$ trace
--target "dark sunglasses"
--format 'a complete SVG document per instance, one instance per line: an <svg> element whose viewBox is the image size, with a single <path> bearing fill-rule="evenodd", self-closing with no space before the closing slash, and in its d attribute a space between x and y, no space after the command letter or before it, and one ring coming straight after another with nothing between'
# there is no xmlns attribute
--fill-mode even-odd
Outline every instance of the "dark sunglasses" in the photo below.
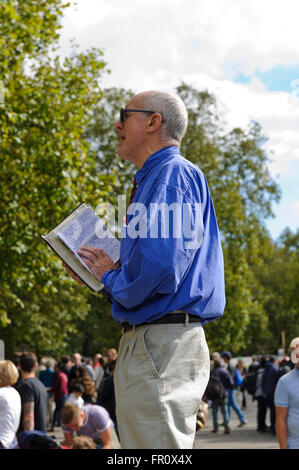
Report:
<svg viewBox="0 0 299 470"><path fill-rule="evenodd" d="M120 120L122 124L125 121L126 117L126 113L129 112L137 112L148 113L152 114L156 113L156 111L136 109L121 108L120 111ZM165 122L162 115L162 123Z"/></svg>

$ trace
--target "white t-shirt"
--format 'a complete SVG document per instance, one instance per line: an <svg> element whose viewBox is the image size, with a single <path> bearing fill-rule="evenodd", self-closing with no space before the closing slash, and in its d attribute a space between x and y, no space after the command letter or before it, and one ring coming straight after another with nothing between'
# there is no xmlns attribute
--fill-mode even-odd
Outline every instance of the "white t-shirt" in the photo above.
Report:
<svg viewBox="0 0 299 470"><path fill-rule="evenodd" d="M20 423L21 411L21 401L19 393L12 387L9 386L5 387L0 387L0 441L4 448L8 448L12 443L14 439Z"/></svg>
<svg viewBox="0 0 299 470"><path fill-rule="evenodd" d="M84 401L82 397L76 397L74 393L71 393L67 399L66 402L67 403L79 406L81 409L84 405Z"/></svg>

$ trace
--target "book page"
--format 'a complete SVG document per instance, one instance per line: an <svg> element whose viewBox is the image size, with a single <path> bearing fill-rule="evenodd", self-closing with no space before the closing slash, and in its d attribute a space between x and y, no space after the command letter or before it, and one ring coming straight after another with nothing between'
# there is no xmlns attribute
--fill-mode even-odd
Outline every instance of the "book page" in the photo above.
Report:
<svg viewBox="0 0 299 470"><path fill-rule="evenodd" d="M90 272L89 269L77 252L82 246L88 246L105 249L104 250L113 261L115 263L119 260L120 254L120 243L107 228L103 221L99 218L89 206L86 206L86 209L75 217L57 233L57 237L61 239L72 251L75 255Z"/></svg>

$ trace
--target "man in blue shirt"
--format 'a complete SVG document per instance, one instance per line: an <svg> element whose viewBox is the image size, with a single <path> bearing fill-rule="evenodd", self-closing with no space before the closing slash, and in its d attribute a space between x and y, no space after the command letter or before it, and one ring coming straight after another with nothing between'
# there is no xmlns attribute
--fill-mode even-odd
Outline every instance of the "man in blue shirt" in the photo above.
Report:
<svg viewBox="0 0 299 470"><path fill-rule="evenodd" d="M202 326L208 321L214 321L223 314L225 303L223 258L215 212L207 182L202 171L182 156L179 149L187 127L187 111L182 101L178 96L167 93L153 91L137 94L121 112L120 117L115 126L119 136L118 156L133 162L137 167L126 222L123 228L120 255L121 266L116 266L104 251L90 247L82 247L78 252L98 279L103 283L105 292L112 303L112 317L121 324L123 335L121 339L115 374L116 411L122 448L192 448L195 434L197 411L209 378L209 353Z"/></svg>
<svg viewBox="0 0 299 470"><path fill-rule="evenodd" d="M281 449L299 449L299 336L291 341L290 348L292 361L295 365L294 369L282 376L279 380L276 387L274 398L276 410L276 434Z"/></svg>

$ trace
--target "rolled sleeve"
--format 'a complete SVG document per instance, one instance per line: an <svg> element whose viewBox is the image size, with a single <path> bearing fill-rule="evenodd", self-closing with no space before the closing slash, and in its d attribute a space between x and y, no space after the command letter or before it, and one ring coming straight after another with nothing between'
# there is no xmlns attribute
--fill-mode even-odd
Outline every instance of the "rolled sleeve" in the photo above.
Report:
<svg viewBox="0 0 299 470"><path fill-rule="evenodd" d="M275 390L274 399L275 406L285 407L289 407L289 394L287 389L286 382L281 378L278 382Z"/></svg>

